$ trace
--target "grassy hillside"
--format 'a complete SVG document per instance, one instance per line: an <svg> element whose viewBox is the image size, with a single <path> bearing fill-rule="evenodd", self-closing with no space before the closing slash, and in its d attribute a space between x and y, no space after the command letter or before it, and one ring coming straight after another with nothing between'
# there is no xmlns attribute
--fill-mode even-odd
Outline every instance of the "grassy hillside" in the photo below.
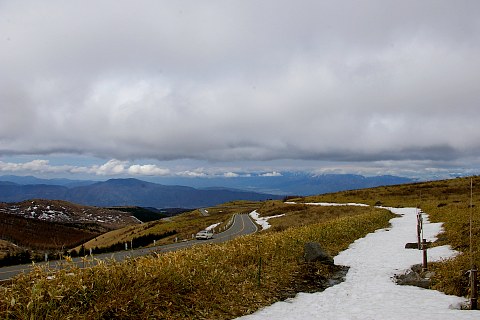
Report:
<svg viewBox="0 0 480 320"><path fill-rule="evenodd" d="M377 188L342 192L320 196L308 197L302 200L307 202L316 201L347 202L357 202L389 206L418 206L430 216L430 220L434 222L443 222L445 230L437 244L450 244L452 248L461 252L456 258L432 265L436 273L434 280L434 288L449 294L468 296L468 276L467 271L471 269L470 257L476 266L480 266L480 255L478 251L480 243L480 221L479 217L480 199L480 177L473 177L473 207L470 207L470 178L460 178L448 180ZM470 213L473 218L473 256L470 255L470 241L469 237Z"/></svg>
<svg viewBox="0 0 480 320"><path fill-rule="evenodd" d="M247 201L234 201L217 206L204 209L209 213L205 217L199 210L195 210L178 215L173 217L155 221L148 222L140 225L134 225L112 231L101 235L83 244L86 249L98 247L99 248L107 247L119 242L129 242L134 238L152 234L163 234L175 231L174 235L161 239L156 243L157 245L171 243L177 238L180 240L188 240L199 231L213 224L221 223L217 229L223 228L235 213L248 213L260 207L262 203ZM78 251L80 246L74 248Z"/></svg>
<svg viewBox="0 0 480 320"><path fill-rule="evenodd" d="M306 264L301 260L305 242L318 241L332 256L347 248L350 243L372 231L387 226L392 214L385 210L370 208L349 208L348 213L341 208L338 213L333 213L330 208L285 205L280 202L268 202L263 205L257 202L260 211L270 215L281 212L286 213L286 217L271 219L272 224L278 225L266 232L238 238L223 244L209 244L186 250L139 258L121 263L105 263L83 270L72 266L47 279L45 271L39 269L28 275L19 276L12 284L0 288L0 316L14 318L137 319L229 319L245 314L289 296L300 290L299 284L329 277L335 269L319 264ZM214 216L222 214L229 215L234 208L234 204L208 209L211 216L198 218L216 220ZM185 220L199 220L186 214ZM241 210L251 204L239 203ZM291 227L283 225L286 221L293 222ZM313 215L309 221L303 217Z"/></svg>

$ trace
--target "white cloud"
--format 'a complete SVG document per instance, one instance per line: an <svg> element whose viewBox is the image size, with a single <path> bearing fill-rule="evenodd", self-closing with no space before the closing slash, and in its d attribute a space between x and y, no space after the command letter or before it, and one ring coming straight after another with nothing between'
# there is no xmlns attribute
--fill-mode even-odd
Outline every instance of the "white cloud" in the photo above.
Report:
<svg viewBox="0 0 480 320"><path fill-rule="evenodd" d="M280 172L274 171L273 172L269 172L261 174L260 176L265 177L278 177L283 175Z"/></svg>
<svg viewBox="0 0 480 320"><path fill-rule="evenodd" d="M113 159L102 165L98 166L94 166L87 168L86 172L92 173L96 175L122 175L145 176L164 176L170 174L170 170L166 168L162 168L156 165L152 164L138 165L140 164L131 164L127 161L122 161Z"/></svg>
<svg viewBox="0 0 480 320"><path fill-rule="evenodd" d="M222 175L227 178L232 178L239 177L239 174L232 172L227 172Z"/></svg>
<svg viewBox="0 0 480 320"><path fill-rule="evenodd" d="M164 176L170 174L170 170L165 168L159 168L158 166L154 165L133 165L128 168L128 174L135 175L143 175L160 176Z"/></svg>
<svg viewBox="0 0 480 320"><path fill-rule="evenodd" d="M122 161L116 160L113 159L104 164L100 166L94 166L90 169L96 174L99 175L116 175L125 173L126 169L127 162L126 161Z"/></svg>
<svg viewBox="0 0 480 320"><path fill-rule="evenodd" d="M101 165L94 165L87 167L83 166L61 165L51 165L49 161L39 159L23 163L4 162L0 161L0 171L9 173L34 174L52 173L67 174L84 174L100 176L128 175L135 176L164 176L170 174L170 170L151 164L141 165L135 164L131 164L127 161L121 161L113 159Z"/></svg>
<svg viewBox="0 0 480 320"><path fill-rule="evenodd" d="M177 175L181 177L188 177L193 178L202 177L206 177L207 175L206 173L202 171L197 169L198 170L188 170L179 172L175 175Z"/></svg>
<svg viewBox="0 0 480 320"><path fill-rule="evenodd" d="M22 163L18 163L6 162L0 161L0 171L5 172L13 173L20 172L30 172L47 173L51 173L66 172L73 167L67 165L57 166L51 166L48 160L33 160L28 162Z"/></svg>

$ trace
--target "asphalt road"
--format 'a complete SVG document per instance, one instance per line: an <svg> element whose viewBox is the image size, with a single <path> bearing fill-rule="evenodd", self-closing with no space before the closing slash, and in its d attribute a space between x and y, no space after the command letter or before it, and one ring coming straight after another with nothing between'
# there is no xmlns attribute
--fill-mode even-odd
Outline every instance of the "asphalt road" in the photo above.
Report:
<svg viewBox="0 0 480 320"><path fill-rule="evenodd" d="M74 258L73 261L78 267L84 267L86 262L89 265L95 264L95 259L103 260L106 259L113 259L117 261L121 261L129 258L147 255L155 252L158 253L173 251L197 245L208 243L218 243L227 241L236 237L256 232L258 229L257 227L248 214L237 214L231 227L225 231L214 235L214 239L204 240L192 240L160 246L121 251L112 253L93 255L92 257L88 256L87 261L82 260L82 258ZM4 281L9 279L20 273L29 273L32 269L32 264L27 264L25 265L20 265L4 267L0 268L0 281ZM50 261L48 262L37 263L36 265L48 265L50 269L55 269L62 268L62 261Z"/></svg>

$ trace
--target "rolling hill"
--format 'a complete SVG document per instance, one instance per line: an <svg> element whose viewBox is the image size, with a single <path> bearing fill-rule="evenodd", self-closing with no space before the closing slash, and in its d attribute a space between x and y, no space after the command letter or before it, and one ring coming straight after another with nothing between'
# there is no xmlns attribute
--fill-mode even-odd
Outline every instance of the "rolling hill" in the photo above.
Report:
<svg viewBox="0 0 480 320"><path fill-rule="evenodd" d="M129 213L118 210L79 205L64 201L36 199L15 203L0 203L0 238L3 242L0 249L0 258L10 255L27 254L24 261L0 261L0 265L12 263L28 262L31 257L38 256L42 257L43 253L61 252L109 231L127 226L139 224L141 222Z"/></svg>
<svg viewBox="0 0 480 320"><path fill-rule="evenodd" d="M168 186L135 179L111 179L104 182L98 182L88 185L69 187L60 185L30 184L25 185L9 182L0 182L0 202L17 202L32 199L46 199L63 200L85 205L98 206L136 206L160 208L193 208L209 206L236 200L243 200L260 201L268 199L280 199L282 196L222 188L210 189L198 189L182 186Z"/></svg>

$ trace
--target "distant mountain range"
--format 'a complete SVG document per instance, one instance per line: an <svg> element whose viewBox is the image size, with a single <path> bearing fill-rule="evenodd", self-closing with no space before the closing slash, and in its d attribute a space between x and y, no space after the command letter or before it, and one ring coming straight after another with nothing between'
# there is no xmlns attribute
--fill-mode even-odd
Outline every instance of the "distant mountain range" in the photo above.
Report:
<svg viewBox="0 0 480 320"><path fill-rule="evenodd" d="M51 185L57 185L61 186L72 187L88 185L98 182L99 181L85 180L74 180L62 178L46 179L39 178L32 176L24 176L8 175L0 176L0 182L11 182L22 185L36 185L40 184Z"/></svg>
<svg viewBox="0 0 480 320"><path fill-rule="evenodd" d="M388 185L394 185L414 182L415 180L403 177L388 175L366 177L361 175L349 174L325 174L319 175L303 172L283 172L267 175L258 175L231 177L226 178L222 177L210 178L193 178L169 177L158 178L149 181L172 185L170 184L187 185L198 188L203 188L219 186L264 193L284 195L314 195L341 191L367 188Z"/></svg>
<svg viewBox="0 0 480 320"><path fill-rule="evenodd" d="M56 183L56 181L43 180L41 184L21 184L10 181L0 181L0 202L18 202L29 199L40 199L63 200L79 204L105 207L114 206L136 206L160 208L169 208L173 207L184 208L194 208L210 206L236 200L251 200L258 201L281 198L282 196L222 188L217 188L213 190L204 190L181 186L168 186L129 178L131 179L114 179L77 186L73 184L45 184L49 182ZM35 181L31 178L22 181L31 183ZM6 179L0 176L0 180Z"/></svg>
<svg viewBox="0 0 480 320"><path fill-rule="evenodd" d="M17 202L30 199L40 199L63 200L85 205L102 206L136 206L160 208L194 208L210 206L234 200L254 200L279 199L286 195L311 195L381 186L409 183L414 180L407 178L387 175L370 177L350 174L336 174L314 175L306 173L298 173L286 172L277 175L222 178L157 178L153 181L146 181L135 179L112 179L105 181L75 180L65 179L42 179L31 176L0 176L0 202Z"/></svg>

